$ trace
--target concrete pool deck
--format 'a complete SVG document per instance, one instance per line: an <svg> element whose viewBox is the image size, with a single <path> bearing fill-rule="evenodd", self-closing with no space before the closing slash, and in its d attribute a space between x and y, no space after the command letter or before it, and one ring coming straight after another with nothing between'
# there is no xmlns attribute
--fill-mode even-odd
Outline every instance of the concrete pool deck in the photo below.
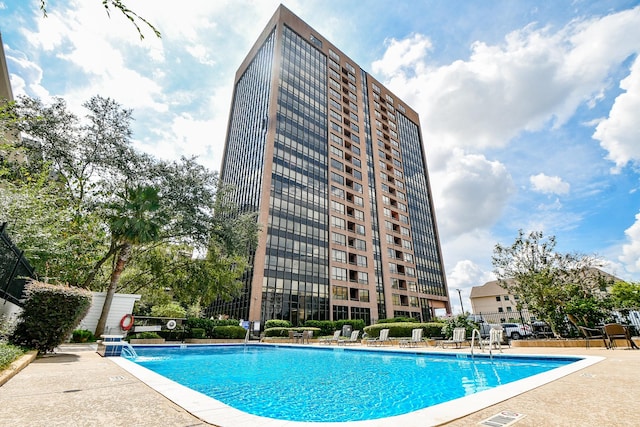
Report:
<svg viewBox="0 0 640 427"><path fill-rule="evenodd" d="M63 345L55 355L38 358L0 387L0 405L2 409L2 425L31 426L91 426L98 425L121 426L203 426L210 425L167 399L122 368L111 359L99 356L91 346ZM448 426L466 426L475 425L504 411L525 415L513 424L517 426L635 426L639 423L636 409L640 395L640 351L622 349L608 350L601 348L517 348L504 349L505 354L575 355L604 357L602 361L549 383L478 411L459 419L442 424ZM225 420L224 427L239 425L230 420ZM424 349L429 352L454 351L430 348ZM285 426L287 422L272 424ZM371 421L370 425L382 425Z"/></svg>

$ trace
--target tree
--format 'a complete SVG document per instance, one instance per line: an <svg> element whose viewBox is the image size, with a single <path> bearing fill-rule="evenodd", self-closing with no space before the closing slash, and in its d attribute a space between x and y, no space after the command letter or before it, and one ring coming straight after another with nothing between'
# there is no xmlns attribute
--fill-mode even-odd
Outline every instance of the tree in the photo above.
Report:
<svg viewBox="0 0 640 427"><path fill-rule="evenodd" d="M134 25L141 39L144 39L144 35L136 20L138 20L142 22L152 30L156 37L160 38L161 34L151 23L128 8L123 0L102 0L102 3L108 16L110 17L111 8L119 11ZM47 12L46 8L47 4L47 0L40 0L40 8L46 18Z"/></svg>
<svg viewBox="0 0 640 427"><path fill-rule="evenodd" d="M106 290L107 297L96 335L101 335L113 294L121 287L120 282L129 266L143 278L136 284L159 282L171 288L175 294L186 296L181 287L197 292L198 298L192 303L205 303L220 295L230 295L238 290L238 279L244 272L251 246L256 241L257 225L252 217L240 215L224 224L213 216L219 183L218 177L191 158L183 158L177 161L162 161L137 151L132 147L130 125L131 113L109 98L95 97L85 104L89 114L82 120L68 111L63 100L57 99L49 106L28 98L20 98L15 106L17 129L28 136L19 148L24 149L33 161L27 162L20 168L5 168L13 178L5 180L0 187L0 196L12 191L2 192L4 185L24 192L25 197L11 201L5 215L10 222L20 225L13 233L26 242L39 231L33 229L59 214L63 216L50 231L47 241L52 244L64 242L63 236L77 245L68 247L70 260L61 256L57 269L60 281L95 290ZM26 254L27 258L41 251L43 260L52 260L57 252L32 240L33 245ZM26 182L11 171L25 169L24 174L46 176L45 185ZM32 204L32 210L20 206L29 196L42 193L47 203ZM22 221L15 215L23 215L38 221ZM91 242L88 249L81 245L85 240ZM200 257L192 257L193 253L208 254ZM230 204L228 212L238 212Z"/></svg>
<svg viewBox="0 0 640 427"><path fill-rule="evenodd" d="M555 235L545 238L542 232L534 231L526 236L521 229L514 243L510 247L496 244L492 258L494 272L501 285L512 294L518 297L518 309L525 305L537 316L548 323L557 337L564 329L565 319L586 323L592 323L594 319L602 315L601 307L606 306L606 281L596 268L602 263L597 258L578 254L562 254L555 251L556 241Z"/></svg>
<svg viewBox="0 0 640 427"><path fill-rule="evenodd" d="M613 305L617 308L640 308L640 283L632 283L620 281L613 284L610 293L611 293Z"/></svg>

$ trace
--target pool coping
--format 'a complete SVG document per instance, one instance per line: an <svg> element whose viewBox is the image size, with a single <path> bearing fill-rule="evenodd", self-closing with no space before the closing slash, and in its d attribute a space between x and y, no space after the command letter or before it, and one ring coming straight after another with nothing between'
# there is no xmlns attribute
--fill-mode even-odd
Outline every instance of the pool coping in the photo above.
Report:
<svg viewBox="0 0 640 427"><path fill-rule="evenodd" d="M605 357L577 355L548 356L521 354L516 355L498 354L495 357L514 358L559 359L576 358L576 362L542 373L470 395L401 415L371 420L338 422L306 422L282 420L262 417L246 413L164 377L123 357L114 357L110 359L141 381L190 413L204 421L222 427L252 427L256 425L271 427L381 427L391 425L401 425L405 427L418 427L438 425L453 421L531 390L602 361ZM427 349L372 348L355 346L346 348L339 347L340 351L369 351L419 354L471 358L470 353L446 352L448 353L432 352ZM311 347L292 344L252 344L252 346L289 347ZM175 345L153 345L143 347L175 347ZM485 358L490 356L485 354L479 354L475 356ZM188 346L223 346L214 344ZM243 344L225 344L237 346Z"/></svg>

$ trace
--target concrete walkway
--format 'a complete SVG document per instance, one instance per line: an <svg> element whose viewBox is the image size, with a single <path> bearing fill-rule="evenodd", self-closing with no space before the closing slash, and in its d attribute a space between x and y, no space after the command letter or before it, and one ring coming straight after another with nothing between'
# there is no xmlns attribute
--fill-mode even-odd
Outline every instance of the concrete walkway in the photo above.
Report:
<svg viewBox="0 0 640 427"><path fill-rule="evenodd" d="M135 378L107 358L100 357L92 347L67 345L59 348L58 354L38 358L0 388L0 426L143 426L203 426L210 425L193 416ZM638 403L640 399L640 351L636 350L593 348L588 350L576 348L505 348L505 354L558 354L571 355L580 354L606 357L603 361L580 371L445 425L450 426L474 426L504 410L525 415L513 425L520 427L559 426L639 426Z"/></svg>

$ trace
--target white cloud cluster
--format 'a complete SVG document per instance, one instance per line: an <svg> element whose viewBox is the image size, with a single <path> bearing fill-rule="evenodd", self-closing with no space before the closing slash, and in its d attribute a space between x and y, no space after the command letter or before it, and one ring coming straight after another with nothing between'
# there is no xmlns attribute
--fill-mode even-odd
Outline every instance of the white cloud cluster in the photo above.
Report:
<svg viewBox="0 0 640 427"><path fill-rule="evenodd" d="M484 228L488 229L499 220L515 191L508 165L491 159L492 153L511 144L514 138L525 133L559 128L572 118L579 108L592 108L602 100L603 94L611 85L612 72L631 56L640 54L640 7L589 20L576 19L560 30L532 25L506 35L503 43L493 45L479 41L472 44L470 58L439 66L429 64L428 55L437 49L425 35L414 34L402 40L391 40L383 58L374 62L372 68L383 82L420 113L439 223L444 242ZM619 96L608 120L601 122L598 135L610 159L620 165L639 157L638 128L632 119L639 110L638 73L636 63L631 74L621 85L627 91ZM546 194L567 195L571 185L559 177L540 174L530 177L531 190ZM559 226L570 228L580 215L559 213L560 202L556 199L552 205L541 206L538 221L548 228L550 220L560 221ZM457 259L469 259L476 247L459 250L453 256ZM516 229L532 221L523 219ZM527 164L525 159L520 159L519 165Z"/></svg>
<svg viewBox="0 0 640 427"><path fill-rule="evenodd" d="M548 176L543 173L537 174L539 175L530 176L530 182L532 186L534 192L539 192L545 194L549 194L564 195L569 193L570 188L570 184L563 181L560 177L556 176Z"/></svg>
<svg viewBox="0 0 640 427"><path fill-rule="evenodd" d="M619 256L619 260L625 265L626 270L632 273L636 273L640 272L640 212L635 217L635 223L625 230L625 234L627 237L628 242L622 246L622 255Z"/></svg>
<svg viewBox="0 0 640 427"><path fill-rule="evenodd" d="M628 76L620 82L620 88L625 91L617 97L608 118L599 123L593 137L600 141L601 146L608 152L608 159L615 163L614 172L619 172L621 168L630 163L640 164L640 126L638 126L638 119L640 111L640 57L636 57Z"/></svg>

